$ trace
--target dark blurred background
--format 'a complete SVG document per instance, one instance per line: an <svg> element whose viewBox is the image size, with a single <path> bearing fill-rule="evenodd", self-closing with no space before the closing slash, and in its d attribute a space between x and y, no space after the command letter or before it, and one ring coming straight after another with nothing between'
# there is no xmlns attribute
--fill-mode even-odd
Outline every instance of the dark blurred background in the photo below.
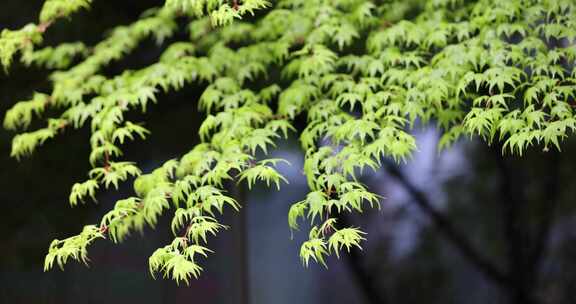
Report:
<svg viewBox="0 0 576 304"><path fill-rule="evenodd" d="M221 220L232 228L210 239L210 247L216 251L205 261L203 277L187 286L177 286L174 281L151 278L146 261L153 250L173 240L169 228L170 214L165 217L154 231L149 229L119 245L100 240L90 249L90 267L70 262L63 271L42 272L43 259L51 240L77 234L83 225L96 222L117 200L130 194L129 182L118 191L101 192L97 203L71 208L68 203L68 194L73 183L84 179L89 167L88 129L72 131L48 143L30 158L19 162L9 157L12 133L0 131L0 303L239 303L243 304L320 303L428 303L484 303L576 303L576 250L575 209L576 187L570 186L576 164L570 156L574 151L574 142L566 142L561 153L533 149L521 158L502 156L499 147L473 141L463 142L442 153L437 153L438 132L432 128L420 127L414 131L418 138L419 152L403 166L387 161L381 171L367 174L362 181L385 197L381 210L370 210L361 215L342 215L340 222L363 227L369 234L363 250L328 260L328 269L314 265L304 269L298 257L299 247L307 235L305 227L292 238L287 223L287 213L291 203L301 200L308 190L301 172L303 157L296 138L283 142L273 154L289 160L292 165L280 167L291 183L278 190L259 187L240 196L244 204L241 215L229 213ZM131 143L125 147L126 158L137 161L145 170L151 170L165 160L186 153L197 141L197 128L202 119L196 108L201 87L189 86L180 92L162 95L149 112L138 116L153 133L148 140ZM161 0L125 0L121 1L95 1L92 10L76 14L69 20L59 22L47 32L46 45L81 40L90 45L98 42L112 25L132 23L148 7L163 5ZM28 99L33 91L49 92L46 70L14 66L9 75L0 75L0 113L4 114L16 101ZM36 19L43 1L3 0L0 5L0 28L17 28ZM151 41L147 41L122 62L107 67L105 74L114 75L125 69L142 67L155 61L162 51Z"/></svg>

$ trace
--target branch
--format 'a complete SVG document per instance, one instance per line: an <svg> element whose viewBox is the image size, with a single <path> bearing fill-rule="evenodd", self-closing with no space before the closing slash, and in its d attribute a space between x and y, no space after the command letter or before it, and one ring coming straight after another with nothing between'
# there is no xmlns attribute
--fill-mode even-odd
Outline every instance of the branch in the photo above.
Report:
<svg viewBox="0 0 576 304"><path fill-rule="evenodd" d="M510 283L508 276L487 259L481 255L463 235L459 233L450 220L437 210L434 207L425 194L409 181L401 171L394 165L386 161L384 161L384 169L399 182L411 196L413 200L424 213L431 219L433 224L443 237L452 244L467 261L477 268L478 271L483 274L486 278L503 287L508 287Z"/></svg>
<svg viewBox="0 0 576 304"><path fill-rule="evenodd" d="M39 24L37 30L38 32L43 33L55 22L56 18Z"/></svg>

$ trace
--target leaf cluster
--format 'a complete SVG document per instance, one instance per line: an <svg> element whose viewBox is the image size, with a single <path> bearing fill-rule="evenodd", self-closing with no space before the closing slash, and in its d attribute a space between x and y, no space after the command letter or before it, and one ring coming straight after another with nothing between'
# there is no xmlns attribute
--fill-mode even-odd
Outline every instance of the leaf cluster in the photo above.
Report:
<svg viewBox="0 0 576 304"><path fill-rule="evenodd" d="M246 182L249 188L288 182L278 171L279 159L265 158L282 138L290 137L296 119L307 121L298 135L305 158L303 170L310 190L304 199L291 205L287 224L295 231L303 219L310 223L309 239L301 245L300 257L306 266L312 260L325 265L326 256L360 246L366 235L357 227L337 227L337 215L379 207L381 198L358 181L366 170L379 170L385 157L405 162L418 147L411 130L418 124L430 124L442 131L439 148L445 148L462 138L478 136L487 142L503 142L503 151L520 155L531 147L560 149L563 140L576 130L573 108L576 101L576 4L570 0L478 0L390 1L344 0L320 1L286 0L275 1L167 0L162 7L151 9L131 24L116 27L100 42L92 46L69 42L50 48L36 49L48 24L90 4L88 0L47 0L38 25L32 24L16 31L3 30L0 36L0 61L6 69L19 51L23 62L61 70L51 72L52 91L33 94L30 100L17 103L5 116L4 128L19 132L13 139L11 156L20 159L67 130L89 126L91 153L87 158L92 168L86 181L73 185L69 202L75 206L89 197L95 199L98 191L134 179L134 196L118 201L98 225L90 226L77 236L53 243L46 259L46 269L73 259L86 261L86 247L98 238L109 238L116 243L147 226L156 226L160 215L173 210L172 228L176 239L150 256L150 271L187 283L203 271L195 257L208 255L207 239L226 227L217 218L228 207L238 211L241 204L226 194L224 185L231 181ZM202 112L197 144L188 152L143 175L137 164L123 158L123 146L130 140L144 140L150 131L139 122L127 120L161 102L160 94L196 85L205 88L196 104ZM106 77L102 69L127 55L150 37L165 49L154 64ZM166 40L185 30L189 38L167 44ZM34 120L43 122L45 126L28 132Z"/></svg>

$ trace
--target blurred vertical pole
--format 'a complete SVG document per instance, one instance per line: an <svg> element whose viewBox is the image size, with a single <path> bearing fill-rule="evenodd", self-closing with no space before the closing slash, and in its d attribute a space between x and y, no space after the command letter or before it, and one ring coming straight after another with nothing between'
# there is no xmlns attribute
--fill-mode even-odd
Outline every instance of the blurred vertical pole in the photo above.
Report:
<svg viewBox="0 0 576 304"><path fill-rule="evenodd" d="M379 287L376 280L375 273L370 273L363 265L362 260L364 257L355 249L349 252L346 259L350 271L356 283L357 287L363 294L365 303L370 304L385 304L389 302L385 289ZM344 214L340 214L338 217L339 222L345 227L349 227L353 226L348 217Z"/></svg>
<svg viewBox="0 0 576 304"><path fill-rule="evenodd" d="M510 302L516 304L533 304L537 303L534 293L534 286L530 286L533 279L530 270L532 262L528 261L530 252L529 241L529 233L526 222L526 215L527 201L523 191L525 185L527 185L527 178L525 170L520 166L515 165L514 160L509 157L504 157L501 152L503 149L501 145L497 143L491 150L494 156L500 179L499 192L502 209L503 232L506 242L506 250L508 269Z"/></svg>
<svg viewBox="0 0 576 304"><path fill-rule="evenodd" d="M234 218L232 228L233 234L235 242L234 247L236 249L233 255L236 259L235 263L237 266L235 280L238 292L237 303L240 304L250 304L250 283L249 260L248 231L248 217L247 198L244 189L241 185L233 184L230 187L230 191L232 196L242 207L239 213Z"/></svg>
<svg viewBox="0 0 576 304"><path fill-rule="evenodd" d="M540 282L541 268L546 258L552 227L554 225L555 215L558 207L560 194L560 182L562 179L560 175L561 154L556 150L552 150L546 153L549 171L544 177L544 190L547 199L543 201L539 211L541 219L538 225L534 243L534 248L530 258L531 271L533 274L533 280L532 285L537 287Z"/></svg>

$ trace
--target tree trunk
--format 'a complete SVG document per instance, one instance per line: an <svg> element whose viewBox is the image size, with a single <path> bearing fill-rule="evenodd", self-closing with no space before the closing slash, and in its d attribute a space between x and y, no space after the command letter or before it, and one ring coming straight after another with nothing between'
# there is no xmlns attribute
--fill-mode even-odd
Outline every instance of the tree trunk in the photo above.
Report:
<svg viewBox="0 0 576 304"><path fill-rule="evenodd" d="M236 272L237 274L235 280L238 290L237 301L234 303L243 304L250 304L250 283L249 260L248 229L248 218L247 201L245 191L241 185L232 184L230 188L230 192L232 196L242 207L239 213L234 215L234 221L231 230L234 231L234 246L235 250L233 255L236 259L235 263L238 267Z"/></svg>

